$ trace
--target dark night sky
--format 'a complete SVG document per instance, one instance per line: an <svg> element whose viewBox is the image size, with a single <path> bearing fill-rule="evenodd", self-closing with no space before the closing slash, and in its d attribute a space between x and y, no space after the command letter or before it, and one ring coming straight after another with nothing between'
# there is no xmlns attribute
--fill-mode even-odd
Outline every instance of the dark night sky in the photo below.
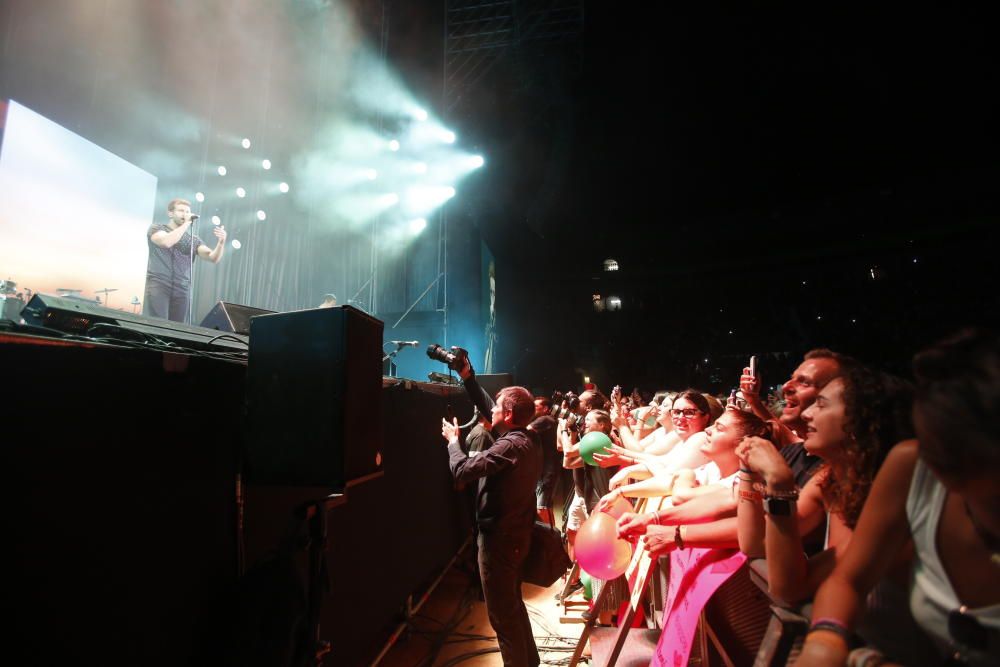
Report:
<svg viewBox="0 0 1000 667"><path fill-rule="evenodd" d="M774 362L782 375L800 352L822 344L848 351L880 365L903 370L914 350L962 324L996 323L995 279L989 270L997 225L998 142L995 62L999 62L986 17L973 10L839 13L830 10L735 8L695 12L670 6L587 3L583 40L523 52L493 68L453 120L464 137L475 136L490 162L463 200L506 269L502 361L525 382L547 387L578 382L583 370L608 385L616 381L656 386L688 382L724 389L750 352L791 352ZM621 292L623 312L596 316L589 307L591 292ZM611 282L598 269L603 258L618 258L623 270Z"/></svg>

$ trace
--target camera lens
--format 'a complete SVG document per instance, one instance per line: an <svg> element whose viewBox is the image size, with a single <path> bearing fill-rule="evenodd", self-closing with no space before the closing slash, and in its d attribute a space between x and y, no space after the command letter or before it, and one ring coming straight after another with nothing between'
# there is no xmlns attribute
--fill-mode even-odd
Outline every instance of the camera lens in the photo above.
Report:
<svg viewBox="0 0 1000 667"><path fill-rule="evenodd" d="M432 344L428 346L426 353L429 358L447 364L451 362L453 357L450 353L439 345L435 344Z"/></svg>

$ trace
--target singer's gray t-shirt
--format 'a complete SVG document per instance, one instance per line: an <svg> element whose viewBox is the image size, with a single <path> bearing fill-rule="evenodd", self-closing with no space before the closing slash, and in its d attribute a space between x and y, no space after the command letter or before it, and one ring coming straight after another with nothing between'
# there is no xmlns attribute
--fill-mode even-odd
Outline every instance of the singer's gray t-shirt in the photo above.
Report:
<svg viewBox="0 0 1000 667"><path fill-rule="evenodd" d="M149 251L147 270L147 281L151 278L165 284L175 287L186 289L190 286L192 257L191 234L185 233L178 242L169 248L164 248L151 241L151 236L158 231L172 232L167 224L152 224L147 232L147 243ZM194 253L204 242L195 234L194 239Z"/></svg>

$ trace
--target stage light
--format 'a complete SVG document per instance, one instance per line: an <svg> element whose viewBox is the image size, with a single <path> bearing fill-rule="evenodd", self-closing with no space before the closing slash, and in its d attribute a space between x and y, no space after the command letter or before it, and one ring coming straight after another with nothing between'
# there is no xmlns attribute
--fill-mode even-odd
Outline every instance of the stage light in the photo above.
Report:
<svg viewBox="0 0 1000 667"><path fill-rule="evenodd" d="M237 187L236 189L236 193L237 197L242 198L246 197L246 190L242 187Z"/></svg>
<svg viewBox="0 0 1000 667"><path fill-rule="evenodd" d="M262 169L267 170L271 169L271 162L269 159L266 159L262 160Z"/></svg>
<svg viewBox="0 0 1000 667"><path fill-rule="evenodd" d="M378 172L374 169L368 169L364 171L366 176L369 180L376 180L378 176Z"/></svg>
<svg viewBox="0 0 1000 667"><path fill-rule="evenodd" d="M426 121L428 118L428 111L419 108L415 110L414 115L415 118L420 121Z"/></svg>
<svg viewBox="0 0 1000 667"><path fill-rule="evenodd" d="M256 216L258 220L262 221L266 220L266 214L264 210L259 210L256 212Z"/></svg>
<svg viewBox="0 0 1000 667"><path fill-rule="evenodd" d="M249 138L244 138L241 143L241 144L244 149L250 149L251 145L251 140L250 142Z"/></svg>
<svg viewBox="0 0 1000 667"><path fill-rule="evenodd" d="M217 215L213 215L211 219L212 224L216 226L217 226L221 224L221 218Z"/></svg>
<svg viewBox="0 0 1000 667"><path fill-rule="evenodd" d="M231 243L231 245L234 249L239 250L242 246L241 242L237 239L233 239Z"/></svg>
<svg viewBox="0 0 1000 667"><path fill-rule="evenodd" d="M448 144L454 144L456 140L456 136L454 132L449 131L445 131L442 137L443 141Z"/></svg>
<svg viewBox="0 0 1000 667"><path fill-rule="evenodd" d="M418 218L410 221L409 226L410 231L414 234L418 234L425 229L427 224L426 220L422 218Z"/></svg>
<svg viewBox="0 0 1000 667"><path fill-rule="evenodd" d="M279 191L282 193L287 193L289 190L289 184L285 182L281 182L279 185Z"/></svg>
<svg viewBox="0 0 1000 667"><path fill-rule="evenodd" d="M205 198L205 197L204 193L200 192L196 192L195 197L196 201L200 202L204 202Z"/></svg>
<svg viewBox="0 0 1000 667"><path fill-rule="evenodd" d="M388 146L391 151L398 151L400 148L400 142L394 139L390 141L389 142Z"/></svg>
<svg viewBox="0 0 1000 667"><path fill-rule="evenodd" d="M455 196L455 189L450 187L420 185L408 188L405 195L405 210L412 215L423 216L437 208L449 199Z"/></svg>
<svg viewBox="0 0 1000 667"><path fill-rule="evenodd" d="M478 168L483 166L485 161L483 157L478 155L470 157L470 163L474 168Z"/></svg>
<svg viewBox="0 0 1000 667"><path fill-rule="evenodd" d="M425 174L428 168L426 163L418 162L413 165L413 171L418 174Z"/></svg>
<svg viewBox="0 0 1000 667"><path fill-rule="evenodd" d="M225 176L227 174L227 170L225 166L220 165L217 169L217 173L221 176Z"/></svg>
<svg viewBox="0 0 1000 667"><path fill-rule="evenodd" d="M399 196L394 193L387 193L389 194L382 195L379 199L380 203L386 206L391 206L397 204L399 201Z"/></svg>

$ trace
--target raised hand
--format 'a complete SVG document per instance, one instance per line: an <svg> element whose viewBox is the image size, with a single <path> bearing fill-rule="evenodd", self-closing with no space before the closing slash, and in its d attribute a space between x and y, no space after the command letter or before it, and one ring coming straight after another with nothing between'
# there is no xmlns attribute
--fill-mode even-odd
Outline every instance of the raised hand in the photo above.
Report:
<svg viewBox="0 0 1000 667"><path fill-rule="evenodd" d="M630 541L634 541L639 537L646 534L648 526L652 523L652 514L648 512L640 514L626 512L618 519L617 524L618 537Z"/></svg>
<svg viewBox="0 0 1000 667"><path fill-rule="evenodd" d="M760 401L760 378L750 374L750 368L745 366L740 378L740 390L743 396L748 401Z"/></svg>
<svg viewBox="0 0 1000 667"><path fill-rule="evenodd" d="M458 440L460 431L457 419L456 417L451 424L446 419L442 419L442 435L449 444L453 440Z"/></svg>
<svg viewBox="0 0 1000 667"><path fill-rule="evenodd" d="M793 476L788 464L774 445L768 440L757 437L746 437L740 442L735 451L743 466L750 469L768 482L779 480L785 481Z"/></svg>

